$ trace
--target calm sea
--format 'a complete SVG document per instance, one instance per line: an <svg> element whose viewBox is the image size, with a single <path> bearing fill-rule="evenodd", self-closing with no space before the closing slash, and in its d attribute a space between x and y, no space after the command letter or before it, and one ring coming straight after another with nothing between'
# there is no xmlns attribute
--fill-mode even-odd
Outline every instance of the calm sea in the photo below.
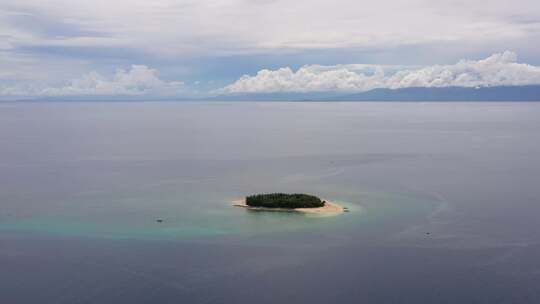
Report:
<svg viewBox="0 0 540 304"><path fill-rule="evenodd" d="M540 303L540 103L199 103L148 102L132 103L80 102L36 103L0 103L0 303L115 303L250 303L510 303L515 304ZM351 208L351 212L333 218L286 213L261 213L230 207L231 201L255 192L309 192Z"/></svg>

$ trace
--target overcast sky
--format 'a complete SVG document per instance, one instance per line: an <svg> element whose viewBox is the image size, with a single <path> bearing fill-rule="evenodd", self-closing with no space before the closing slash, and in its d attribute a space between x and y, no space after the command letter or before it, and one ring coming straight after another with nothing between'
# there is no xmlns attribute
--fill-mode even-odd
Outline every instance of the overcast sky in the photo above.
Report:
<svg viewBox="0 0 540 304"><path fill-rule="evenodd" d="M342 91L363 91L378 87L397 88L411 86L474 86L540 84L540 0L453 1L449 0L380 0L376 1L346 0L321 1L317 0L203 0L183 1L161 0L1 0L0 8L0 96L115 95L143 95L190 96L200 94L291 91L300 92L333 90Z"/></svg>

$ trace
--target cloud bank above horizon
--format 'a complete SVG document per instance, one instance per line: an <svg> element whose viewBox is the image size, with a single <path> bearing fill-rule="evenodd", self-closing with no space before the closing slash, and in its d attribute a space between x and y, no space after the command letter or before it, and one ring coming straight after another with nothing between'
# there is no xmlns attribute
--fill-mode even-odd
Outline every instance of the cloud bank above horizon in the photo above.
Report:
<svg viewBox="0 0 540 304"><path fill-rule="evenodd" d="M417 87L478 87L540 85L540 66L517 62L517 53L505 51L480 60L463 60L451 65L412 66L394 65L352 64L328 66L320 65L306 65L295 71L288 67L279 68L274 70L262 69L253 76L245 75L230 84L201 96L221 94L337 92L362 92L380 88L395 89ZM46 96L50 97L69 96L138 96L161 97L184 97L187 92L183 81L167 81L160 78L158 70L142 65L133 65L128 69L117 69L112 76L106 77L95 71L90 72L71 80L61 86L0 86L0 96L31 96L35 97Z"/></svg>
<svg viewBox="0 0 540 304"><path fill-rule="evenodd" d="M114 96L122 95L127 96L147 95L152 96L175 96L183 92L184 83L180 81L164 81L158 77L158 71L143 65L132 65L129 70L118 69L112 77L108 78L94 71L88 73L70 81L66 85L58 87L51 87L29 86L23 87L17 86L0 88L0 96L4 95L19 96L83 96L87 95Z"/></svg>
<svg viewBox="0 0 540 304"><path fill-rule="evenodd" d="M435 65L418 68L399 66L369 65L344 65L332 66L306 65L295 71L288 67L271 70L265 69L260 71L254 76L245 75L232 84L218 91L224 93L262 93L285 92L313 92L332 91L361 92L379 88L385 88L394 89L416 87L474 87L533 85L540 84L540 67L517 62L517 54L508 50L502 53L497 53L481 60L462 60L452 65Z"/></svg>

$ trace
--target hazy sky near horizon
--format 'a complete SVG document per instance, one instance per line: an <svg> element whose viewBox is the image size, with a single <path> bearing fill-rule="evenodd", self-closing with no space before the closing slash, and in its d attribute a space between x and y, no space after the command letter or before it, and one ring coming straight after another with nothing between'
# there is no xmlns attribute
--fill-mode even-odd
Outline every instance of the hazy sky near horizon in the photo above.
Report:
<svg viewBox="0 0 540 304"><path fill-rule="evenodd" d="M314 0L283 1L279 0L157 0L153 1L131 0L3 0L0 5L0 96L115 95L192 95L214 93L313 91L362 91L377 87L438 86L458 85L464 86L540 84L540 0L488 1L472 0L468 1L386 0L373 1L343 0L326 1Z"/></svg>

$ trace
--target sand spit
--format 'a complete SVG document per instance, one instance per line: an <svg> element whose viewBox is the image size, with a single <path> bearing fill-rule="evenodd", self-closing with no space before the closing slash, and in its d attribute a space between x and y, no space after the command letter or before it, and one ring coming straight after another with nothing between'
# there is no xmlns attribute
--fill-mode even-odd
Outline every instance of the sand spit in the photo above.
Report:
<svg viewBox="0 0 540 304"><path fill-rule="evenodd" d="M342 206L332 202L325 200L326 202L323 207L313 208L297 208L293 209L285 208L275 208L255 207L247 206L245 199L241 199L232 201L233 206L245 208L250 210L263 211L299 212L309 214L313 214L330 215L335 214L335 215L343 213L348 211L348 209Z"/></svg>

